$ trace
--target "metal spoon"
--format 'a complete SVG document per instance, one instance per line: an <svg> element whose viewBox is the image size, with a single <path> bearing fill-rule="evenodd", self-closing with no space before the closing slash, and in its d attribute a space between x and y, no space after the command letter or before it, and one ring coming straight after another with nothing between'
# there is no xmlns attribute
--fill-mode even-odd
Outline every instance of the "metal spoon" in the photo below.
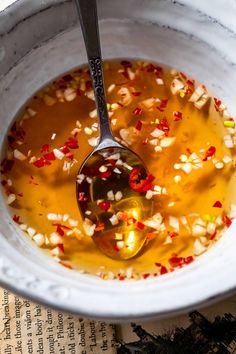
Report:
<svg viewBox="0 0 236 354"><path fill-rule="evenodd" d="M84 161L79 171L77 179L77 197L78 203L84 222L84 227L85 231L88 235L92 236L95 243L102 252L114 259L128 259L133 257L141 251L147 239L147 228L139 221L149 217L152 211L152 203L146 199L144 191L140 191L135 182L135 177L139 181L145 181L148 175L143 163L141 159L132 151L118 143L114 138L110 126L105 95L102 64L97 15L96 0L76 0L77 7L87 53L89 66L92 79L98 117L100 128L100 138L98 144L91 154ZM134 182L135 192L130 186ZM113 172L117 168L118 173Z"/></svg>

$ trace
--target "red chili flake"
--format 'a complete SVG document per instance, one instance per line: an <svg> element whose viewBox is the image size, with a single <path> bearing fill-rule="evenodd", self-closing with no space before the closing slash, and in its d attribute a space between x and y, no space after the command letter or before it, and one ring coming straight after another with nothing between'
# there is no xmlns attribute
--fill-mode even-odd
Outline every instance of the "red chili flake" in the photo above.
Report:
<svg viewBox="0 0 236 354"><path fill-rule="evenodd" d="M128 72L126 67L124 67L124 72L123 70L122 74L126 79L130 79L129 78Z"/></svg>
<svg viewBox="0 0 236 354"><path fill-rule="evenodd" d="M15 223L20 224L20 216L15 215L14 214L12 218Z"/></svg>
<svg viewBox="0 0 236 354"><path fill-rule="evenodd" d="M64 231L62 227L60 226L62 225L57 225L57 227L56 231L60 236L64 236Z"/></svg>
<svg viewBox="0 0 236 354"><path fill-rule="evenodd" d="M180 72L180 77L181 75L183 79L186 80L187 80L187 76L182 72Z"/></svg>
<svg viewBox="0 0 236 354"><path fill-rule="evenodd" d="M113 165L112 166L113 168L116 164L116 160L110 159L108 160L107 160L109 164Z"/></svg>
<svg viewBox="0 0 236 354"><path fill-rule="evenodd" d="M148 233L147 236L147 240L151 240L156 238L157 234L153 233Z"/></svg>
<svg viewBox="0 0 236 354"><path fill-rule="evenodd" d="M122 221L126 221L128 218L128 213L126 212L119 212L118 217L118 219Z"/></svg>
<svg viewBox="0 0 236 354"><path fill-rule="evenodd" d="M153 273L153 276L156 277L158 276L158 273Z"/></svg>
<svg viewBox="0 0 236 354"><path fill-rule="evenodd" d="M88 200L88 198L86 197L84 192L80 192L79 194L79 198L78 199L80 202L84 202Z"/></svg>
<svg viewBox="0 0 236 354"><path fill-rule="evenodd" d="M214 106L217 112L219 112L219 108L222 103L223 102L219 99L214 97Z"/></svg>
<svg viewBox="0 0 236 354"><path fill-rule="evenodd" d="M170 128L169 129L169 124L167 118L165 117L161 119L159 124L157 124L157 128L163 131L164 133L165 131L165 135L168 136Z"/></svg>
<svg viewBox="0 0 236 354"><path fill-rule="evenodd" d="M118 102L117 103L121 108L125 106L121 103L119 102Z"/></svg>
<svg viewBox="0 0 236 354"><path fill-rule="evenodd" d="M136 223L136 219L134 217L130 217L125 221L127 222L127 226L130 226Z"/></svg>
<svg viewBox="0 0 236 354"><path fill-rule="evenodd" d="M162 266L161 263L157 262L153 264L155 264L155 266L160 267Z"/></svg>
<svg viewBox="0 0 236 354"><path fill-rule="evenodd" d="M142 230L146 227L145 226L143 223L139 222L137 222L136 225L137 228L141 230Z"/></svg>
<svg viewBox="0 0 236 354"><path fill-rule="evenodd" d="M66 141L65 145L70 149L75 149L79 148L77 139L71 137Z"/></svg>
<svg viewBox="0 0 236 354"><path fill-rule="evenodd" d="M117 252L119 252L121 250L115 245L114 244L113 249Z"/></svg>
<svg viewBox="0 0 236 354"><path fill-rule="evenodd" d="M46 160L50 160L51 161L56 159L55 156L54 152L50 152L48 153L43 155L43 156Z"/></svg>
<svg viewBox="0 0 236 354"><path fill-rule="evenodd" d="M208 150L206 151L205 156L203 159L203 161L207 161L209 157L213 157L211 156L215 155L216 149L214 146L210 146Z"/></svg>
<svg viewBox="0 0 236 354"><path fill-rule="evenodd" d="M135 130L141 131L142 127L142 122L139 120L137 123L135 128L137 129Z"/></svg>
<svg viewBox="0 0 236 354"><path fill-rule="evenodd" d="M168 99L162 99L160 103L159 102L159 106L155 107L160 111L163 112L167 106L168 102Z"/></svg>
<svg viewBox="0 0 236 354"><path fill-rule="evenodd" d="M131 68L132 67L132 63L129 61L123 60L122 62L121 60L121 65L126 68Z"/></svg>
<svg viewBox="0 0 236 354"><path fill-rule="evenodd" d="M160 272L161 275L168 273L168 271L166 267L161 265Z"/></svg>
<svg viewBox="0 0 236 354"><path fill-rule="evenodd" d="M71 265L62 261L61 261L58 263L65 267L69 269L73 269Z"/></svg>
<svg viewBox="0 0 236 354"><path fill-rule="evenodd" d="M232 225L232 220L226 215L225 214L222 218L223 223L224 223L227 228L230 227L231 223Z"/></svg>
<svg viewBox="0 0 236 354"><path fill-rule="evenodd" d="M210 240L214 240L217 234L217 231L216 231L210 236Z"/></svg>
<svg viewBox="0 0 236 354"><path fill-rule="evenodd" d="M108 201L103 201L99 203L98 206L103 210L107 211L110 207L111 203Z"/></svg>
<svg viewBox="0 0 236 354"><path fill-rule="evenodd" d="M42 153L43 152L49 152L49 144L44 144L41 148L40 152Z"/></svg>
<svg viewBox="0 0 236 354"><path fill-rule="evenodd" d="M192 94L194 90L194 86L195 82L194 80L188 79L186 82L187 88L185 90L185 94Z"/></svg>
<svg viewBox="0 0 236 354"><path fill-rule="evenodd" d="M125 276L119 273L118 272L117 276L120 281L121 281L125 280Z"/></svg>
<svg viewBox="0 0 236 354"><path fill-rule="evenodd" d="M222 208L222 203L220 201L216 201L213 205L213 207L218 208Z"/></svg>
<svg viewBox="0 0 236 354"><path fill-rule="evenodd" d="M43 166L50 165L50 162L46 159L43 157L40 158L33 163L33 165L37 167L38 168L45 167Z"/></svg>
<svg viewBox="0 0 236 354"><path fill-rule="evenodd" d="M141 108L137 107L133 110L133 112L132 113L136 115L141 115L143 111Z"/></svg>
<svg viewBox="0 0 236 354"><path fill-rule="evenodd" d="M92 87L92 82L93 81L89 80L85 82L85 86L86 90L90 90Z"/></svg>
<svg viewBox="0 0 236 354"><path fill-rule="evenodd" d="M142 143L143 145L147 145L149 140L148 138L147 138L143 140Z"/></svg>
<svg viewBox="0 0 236 354"><path fill-rule="evenodd" d="M168 260L168 261L172 267L177 267L181 265L182 265L183 261L183 257L174 256L172 257Z"/></svg>
<svg viewBox="0 0 236 354"><path fill-rule="evenodd" d="M76 92L77 96L81 96L82 94L81 90L78 88L77 88Z"/></svg>
<svg viewBox="0 0 236 354"><path fill-rule="evenodd" d="M72 80L74 78L69 74L66 75L61 78L65 81L67 81L67 82Z"/></svg>
<svg viewBox="0 0 236 354"><path fill-rule="evenodd" d="M190 155L192 154L192 152L190 148L186 148L186 152Z"/></svg>
<svg viewBox="0 0 236 354"><path fill-rule="evenodd" d="M23 197L23 193L22 192L17 194L19 197Z"/></svg>
<svg viewBox="0 0 236 354"><path fill-rule="evenodd" d="M191 256L186 256L188 257L184 257L183 260L185 264L189 264L195 259Z"/></svg>
<svg viewBox="0 0 236 354"><path fill-rule="evenodd" d="M155 178L154 176L150 174L148 176L145 169L143 167L142 169L137 167L138 168L133 168L133 169L130 174L129 179L129 184L132 190L133 190L136 192L143 192L148 190L153 187L152 186L151 184Z"/></svg>
<svg viewBox="0 0 236 354"><path fill-rule="evenodd" d="M62 147L61 146L59 150L63 153L66 154L70 152L69 148L65 145Z"/></svg>
<svg viewBox="0 0 236 354"><path fill-rule="evenodd" d="M100 174L100 178L109 178L111 176L112 172L110 171L105 171L107 172L103 172Z"/></svg>
<svg viewBox="0 0 236 354"><path fill-rule="evenodd" d="M174 120L175 121L177 121L182 120L183 116L181 112L177 111L175 111L173 112Z"/></svg>
<svg viewBox="0 0 236 354"><path fill-rule="evenodd" d="M150 275L150 273L146 273L142 275L143 277L143 279L147 279Z"/></svg>
<svg viewBox="0 0 236 354"><path fill-rule="evenodd" d="M142 93L143 92L131 92L133 96L140 96Z"/></svg>
<svg viewBox="0 0 236 354"><path fill-rule="evenodd" d="M66 156L67 159L71 161L74 159L74 154L70 153L67 153Z"/></svg>
<svg viewBox="0 0 236 354"><path fill-rule="evenodd" d="M62 229L71 230L71 228L65 225L57 223L53 223L53 226L58 226L62 228Z"/></svg>
<svg viewBox="0 0 236 354"><path fill-rule="evenodd" d="M96 222L96 226L95 230L96 232L101 231L103 231L105 227L104 223L103 223L99 221Z"/></svg>
<svg viewBox="0 0 236 354"><path fill-rule="evenodd" d="M160 66L154 65L151 63L146 67L147 72L153 72L156 76L160 77L162 75L163 71L163 70Z"/></svg>
<svg viewBox="0 0 236 354"><path fill-rule="evenodd" d="M175 232L169 232L168 230L168 236L170 236L172 238L177 237L179 234Z"/></svg>
<svg viewBox="0 0 236 354"><path fill-rule="evenodd" d="M5 173L11 171L12 168L14 164L14 160L12 160L4 159L1 163L2 168L1 173Z"/></svg>
<svg viewBox="0 0 236 354"><path fill-rule="evenodd" d="M57 243L57 247L64 253L65 253L64 244L63 243L59 243L58 245Z"/></svg>

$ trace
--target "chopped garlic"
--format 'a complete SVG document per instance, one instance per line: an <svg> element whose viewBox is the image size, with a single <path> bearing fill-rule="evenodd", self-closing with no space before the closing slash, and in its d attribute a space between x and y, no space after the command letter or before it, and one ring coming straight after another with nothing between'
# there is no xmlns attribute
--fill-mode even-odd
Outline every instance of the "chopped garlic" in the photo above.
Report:
<svg viewBox="0 0 236 354"><path fill-rule="evenodd" d="M157 85L164 85L164 83L163 79L159 78L156 78L156 81Z"/></svg>
<svg viewBox="0 0 236 354"><path fill-rule="evenodd" d="M224 167L224 163L220 161L216 163L215 166L217 169L222 169Z"/></svg>
<svg viewBox="0 0 236 354"><path fill-rule="evenodd" d="M103 173L107 171L109 169L105 166L103 165L99 167L99 172Z"/></svg>
<svg viewBox="0 0 236 354"><path fill-rule="evenodd" d="M36 230L34 228L30 227L28 227L27 230L27 232L31 238L36 234Z"/></svg>
<svg viewBox="0 0 236 354"><path fill-rule="evenodd" d="M197 238L194 243L194 253L195 255L199 255L203 253L204 251L205 253L206 248Z"/></svg>
<svg viewBox="0 0 236 354"><path fill-rule="evenodd" d="M155 138L157 138L164 135L165 133L165 132L157 128L156 128L149 134Z"/></svg>
<svg viewBox="0 0 236 354"><path fill-rule="evenodd" d="M86 235L91 237L91 235L92 237L95 231L96 225L97 224L93 224L93 223L90 219L86 218L85 219L83 223L83 227L86 234Z"/></svg>
<svg viewBox="0 0 236 354"><path fill-rule="evenodd" d="M164 147L168 147L172 145L173 145L174 141L175 143L176 138L174 137L163 137L165 138L161 139L160 144L160 146L164 148Z"/></svg>
<svg viewBox="0 0 236 354"><path fill-rule="evenodd" d="M25 160L27 158L24 154L19 151L20 150L15 149L13 152L13 154L14 158L15 158L21 161Z"/></svg>
<svg viewBox="0 0 236 354"><path fill-rule="evenodd" d="M117 193L116 191L115 198L116 201L120 201L121 200L123 196L121 191L118 191Z"/></svg>
<svg viewBox="0 0 236 354"><path fill-rule="evenodd" d="M74 100L75 99L77 95L76 90L75 90L72 88L67 88L64 92L64 96L65 100L69 102Z"/></svg>
<svg viewBox="0 0 236 354"><path fill-rule="evenodd" d="M65 156L64 153L63 153L58 149L55 148L54 150L53 148L53 152L56 158L59 158L57 159L62 160L64 157Z"/></svg>
<svg viewBox="0 0 236 354"><path fill-rule="evenodd" d="M191 163L184 163L182 166L182 170L187 174L188 174L192 171L193 167Z"/></svg>
<svg viewBox="0 0 236 354"><path fill-rule="evenodd" d="M38 247L44 246L43 245L45 242L45 238L43 234L39 233L35 234L37 235L34 235L32 239L34 240Z"/></svg>
<svg viewBox="0 0 236 354"><path fill-rule="evenodd" d="M16 195L12 193L7 197L6 203L7 202L8 205L12 204L16 199Z"/></svg>
<svg viewBox="0 0 236 354"><path fill-rule="evenodd" d="M111 84L107 89L107 92L110 93L115 89L116 85L115 84Z"/></svg>
<svg viewBox="0 0 236 354"><path fill-rule="evenodd" d="M60 243L62 243L62 237L60 236L55 232L54 232L52 233L51 233L49 237L49 241L51 245L56 245Z"/></svg>
<svg viewBox="0 0 236 354"><path fill-rule="evenodd" d="M89 145L93 147L97 146L99 138L97 137L93 137L89 139L88 140Z"/></svg>
<svg viewBox="0 0 236 354"><path fill-rule="evenodd" d="M130 128L126 128L120 129L119 133L123 141L125 141L128 145L132 145L134 142L137 135L137 132L135 128L133 127L128 127Z"/></svg>
<svg viewBox="0 0 236 354"><path fill-rule="evenodd" d="M77 183L80 184L82 183L85 178L85 175L83 174L79 174L77 177Z"/></svg>
<svg viewBox="0 0 236 354"><path fill-rule="evenodd" d="M113 226L118 224L119 222L118 218L116 214L113 214L115 215L111 215L113 216L109 218L110 221Z"/></svg>
<svg viewBox="0 0 236 354"><path fill-rule="evenodd" d="M174 230L174 231L178 233L179 231L179 222L178 218L173 216L169 216L169 224Z"/></svg>
<svg viewBox="0 0 236 354"><path fill-rule="evenodd" d="M175 183L179 183L181 181L182 177L178 175L174 176L174 181Z"/></svg>
<svg viewBox="0 0 236 354"><path fill-rule="evenodd" d="M192 227L192 235L195 236L204 236L206 233L206 228L200 225L194 224Z"/></svg>
<svg viewBox="0 0 236 354"><path fill-rule="evenodd" d="M91 128L87 127L85 127L84 130L85 134L88 135L92 135L93 134L93 130Z"/></svg>
<svg viewBox="0 0 236 354"><path fill-rule="evenodd" d="M119 249L120 249L124 248L125 244L124 245L124 241L117 241L117 243L116 244Z"/></svg>
<svg viewBox="0 0 236 354"><path fill-rule="evenodd" d="M176 78L172 81L170 88L173 95L177 94L180 90L184 88L184 83L180 80Z"/></svg>
<svg viewBox="0 0 236 354"><path fill-rule="evenodd" d="M92 118L96 118L97 116L97 109L92 110L94 111L89 112L89 117Z"/></svg>
<svg viewBox="0 0 236 354"><path fill-rule="evenodd" d="M209 234L213 234L215 232L216 228L216 224L212 222L208 222L207 227L207 233Z"/></svg>
<svg viewBox="0 0 236 354"><path fill-rule="evenodd" d="M115 199L114 192L111 190L107 192L107 196L108 200L114 201L113 200Z"/></svg>
<svg viewBox="0 0 236 354"><path fill-rule="evenodd" d="M71 218L69 218L68 221L69 225L73 227L79 226L77 225L79 224L78 220L75 220Z"/></svg>
<svg viewBox="0 0 236 354"><path fill-rule="evenodd" d="M162 222L162 218L163 219L161 214L160 213L156 213L156 214L152 216L152 217L148 219L143 222L144 225L152 228L157 229L159 228Z"/></svg>
<svg viewBox="0 0 236 354"><path fill-rule="evenodd" d="M51 221L60 221L61 219L61 218L60 214L52 213L48 213L47 215L47 219Z"/></svg>

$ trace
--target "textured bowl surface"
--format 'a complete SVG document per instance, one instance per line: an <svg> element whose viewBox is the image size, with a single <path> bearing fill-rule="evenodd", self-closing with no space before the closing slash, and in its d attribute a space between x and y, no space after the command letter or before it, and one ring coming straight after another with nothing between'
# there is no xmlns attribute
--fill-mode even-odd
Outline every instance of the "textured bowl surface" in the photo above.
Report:
<svg viewBox="0 0 236 354"><path fill-rule="evenodd" d="M236 286L236 259L235 255L236 243L236 224L233 223L218 244L192 264L185 268L156 279L134 282L103 281L95 277L83 275L64 269L43 254L19 233L12 221L2 195L0 195L0 247L0 282L3 286L34 300L59 309L90 317L117 321L168 316L207 304L233 292ZM229 0L226 7L224 1L215 1L212 7L212 2L188 0L177 1L161 0L157 1L125 0L100 0L99 5L100 27L103 56L107 58L122 57L145 58L170 65L183 70L204 83L218 96L226 102L232 114L236 115L235 93L236 75L236 51L231 49L236 47L236 24L234 16L236 4L233 0ZM19 109L32 93L60 74L86 62L85 51L77 21L74 4L70 1L40 1L20 0L0 13L0 146L2 146L7 129Z"/></svg>

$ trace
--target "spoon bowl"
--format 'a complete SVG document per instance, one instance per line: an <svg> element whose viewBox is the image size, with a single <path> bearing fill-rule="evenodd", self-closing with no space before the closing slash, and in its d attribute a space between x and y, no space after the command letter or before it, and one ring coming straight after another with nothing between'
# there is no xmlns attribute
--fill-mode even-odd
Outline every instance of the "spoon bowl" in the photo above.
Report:
<svg viewBox="0 0 236 354"><path fill-rule="evenodd" d="M129 259L134 257L141 251L147 240L147 229L141 221L149 217L152 210L152 205L150 201L145 198L145 193L132 177L135 171L141 171L146 180L147 174L142 161L134 152L117 144L118 145L100 149L99 147L88 156L81 167L80 171L77 178L77 189L78 203L84 222L85 233L92 237L99 249L109 257L115 259Z"/></svg>

